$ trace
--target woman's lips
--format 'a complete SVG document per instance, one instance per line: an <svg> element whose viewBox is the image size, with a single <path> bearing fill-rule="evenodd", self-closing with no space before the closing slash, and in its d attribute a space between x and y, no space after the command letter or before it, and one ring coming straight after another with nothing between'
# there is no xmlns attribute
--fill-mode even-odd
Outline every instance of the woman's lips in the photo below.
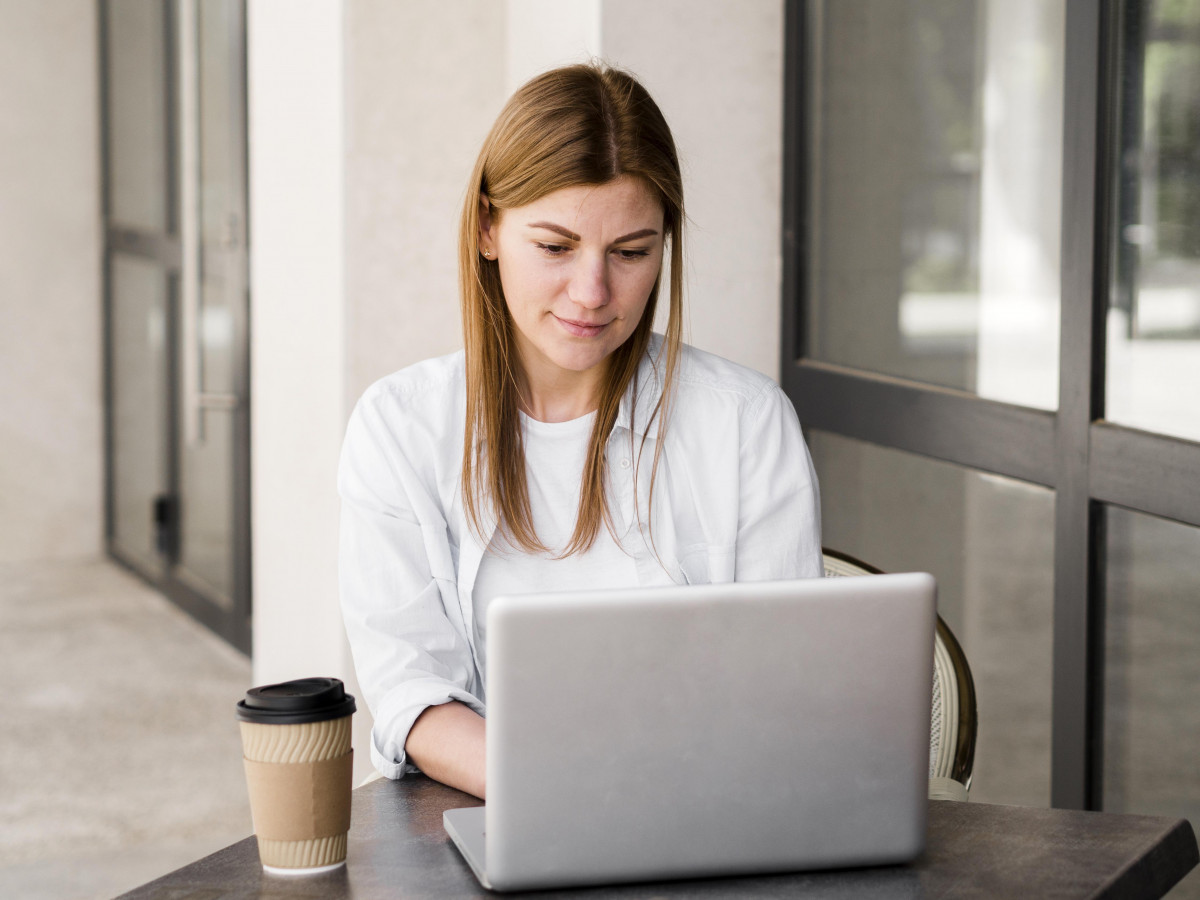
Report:
<svg viewBox="0 0 1200 900"><path fill-rule="evenodd" d="M606 328L609 323L591 324L570 320L555 316L555 318L562 327L570 334L577 337L592 337L598 335Z"/></svg>

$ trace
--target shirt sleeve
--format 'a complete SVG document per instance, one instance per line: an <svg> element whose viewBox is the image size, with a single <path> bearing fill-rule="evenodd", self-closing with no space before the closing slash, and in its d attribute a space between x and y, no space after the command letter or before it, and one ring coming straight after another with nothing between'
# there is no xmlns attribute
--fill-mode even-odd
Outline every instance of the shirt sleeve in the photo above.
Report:
<svg viewBox="0 0 1200 900"><path fill-rule="evenodd" d="M816 473L792 403L779 387L771 383L746 411L739 455L740 487L735 567L737 581L781 580L822 576L820 500Z"/></svg>
<svg viewBox="0 0 1200 900"><path fill-rule="evenodd" d="M417 769L406 760L405 741L416 718L428 707L458 699L482 715L485 705L470 692L475 678L473 656L465 635L451 623L442 597L457 597L445 518L437 512L434 486L424 483L403 451L396 435L398 410L389 408L387 416L367 395L359 402L349 422L339 465L338 488L342 499L339 541L339 581L342 611L360 685L374 719L371 754L375 766L387 777L396 779Z"/></svg>

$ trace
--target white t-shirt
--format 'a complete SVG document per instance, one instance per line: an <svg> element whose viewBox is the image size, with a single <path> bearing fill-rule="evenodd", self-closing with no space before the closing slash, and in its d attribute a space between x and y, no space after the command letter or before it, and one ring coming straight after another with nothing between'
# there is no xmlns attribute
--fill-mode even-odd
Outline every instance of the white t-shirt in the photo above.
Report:
<svg viewBox="0 0 1200 900"><path fill-rule="evenodd" d="M540 422L521 413L528 489L533 523L537 535L550 552L532 554L509 546L498 532L494 535L480 564L473 594L475 644L479 669L486 688L486 614L490 600L501 595L550 591L630 587L640 583L634 557L623 550L603 525L588 551L558 559L573 535L577 518L582 474L596 413L561 423ZM664 571L662 584L672 583Z"/></svg>

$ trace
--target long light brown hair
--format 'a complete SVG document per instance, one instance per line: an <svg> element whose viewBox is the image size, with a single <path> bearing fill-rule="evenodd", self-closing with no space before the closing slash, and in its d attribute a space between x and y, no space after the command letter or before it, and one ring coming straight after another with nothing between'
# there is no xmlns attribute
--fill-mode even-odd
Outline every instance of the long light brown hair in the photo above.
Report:
<svg viewBox="0 0 1200 900"><path fill-rule="evenodd" d="M547 551L533 527L519 409L523 373L496 261L482 258L479 247L481 195L487 197L493 217L564 188L604 184L624 175L641 179L662 202L665 234L670 250L669 308L665 338L654 361L662 391L643 428L643 435L657 417L658 430L648 491L652 499L681 344L684 205L681 174L673 138L660 110L644 87L629 74L603 65L575 65L549 71L529 81L509 99L482 147L467 190L460 229L459 269L466 366L466 424L462 470L463 500L469 524L484 541L484 503L489 504L503 535L516 547L529 552ZM648 351L661 277L659 273L635 332L609 356L584 465L575 530L562 556L589 550L602 524L614 531L606 491L606 441L617 419L621 399L631 388L636 402L638 367ZM639 465L644 436L636 454Z"/></svg>

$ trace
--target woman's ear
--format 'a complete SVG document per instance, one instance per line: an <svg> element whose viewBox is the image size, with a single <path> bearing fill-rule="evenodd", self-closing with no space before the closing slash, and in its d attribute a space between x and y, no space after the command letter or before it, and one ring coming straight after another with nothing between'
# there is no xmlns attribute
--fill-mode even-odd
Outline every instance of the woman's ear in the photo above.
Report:
<svg viewBox="0 0 1200 900"><path fill-rule="evenodd" d="M487 195L480 193L478 216L479 222L479 252L490 258L495 258L495 248L493 242L492 228L493 224L490 203Z"/></svg>

